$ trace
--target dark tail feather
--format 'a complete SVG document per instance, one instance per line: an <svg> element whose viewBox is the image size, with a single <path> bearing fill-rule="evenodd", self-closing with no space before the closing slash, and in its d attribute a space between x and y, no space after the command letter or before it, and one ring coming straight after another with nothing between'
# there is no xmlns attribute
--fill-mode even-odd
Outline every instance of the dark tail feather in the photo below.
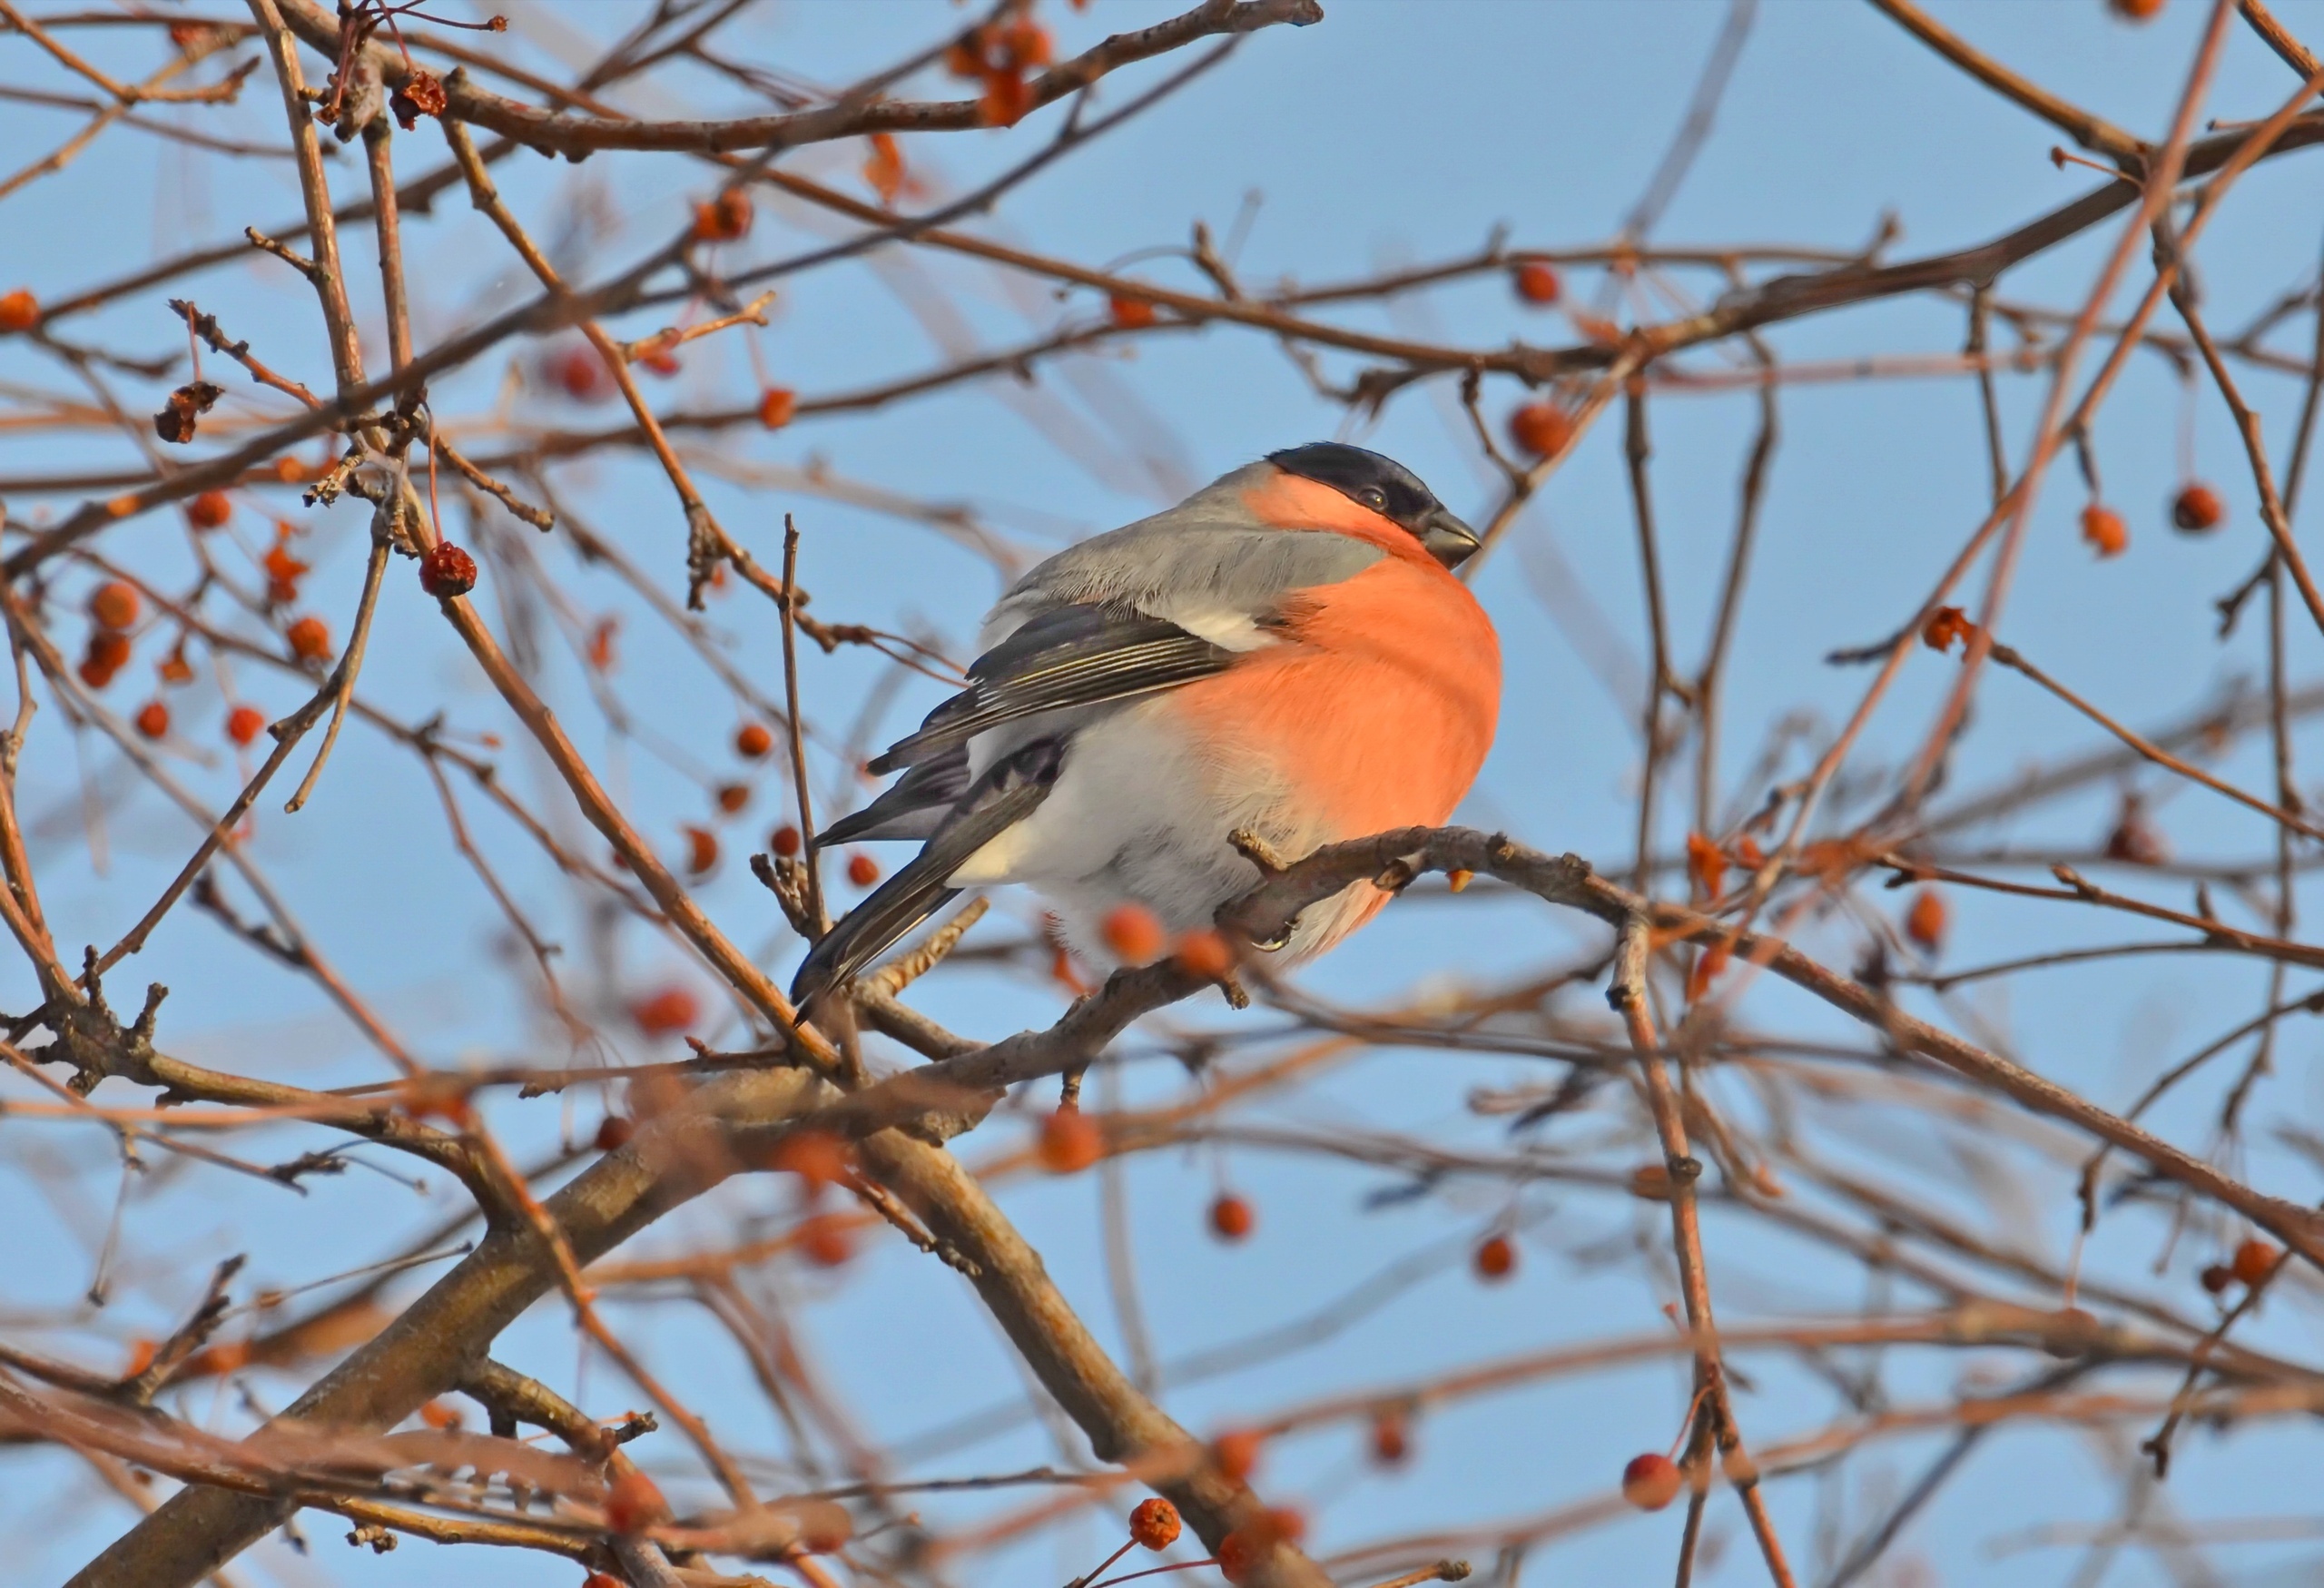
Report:
<svg viewBox="0 0 2324 1588"><path fill-rule="evenodd" d="M1055 756L1052 751L1039 772L1004 776L977 796L968 810L928 843L922 851L816 942L792 983L792 1001L800 1008L854 975L958 893L945 880L975 852L1032 813L1048 795L1054 774Z"/></svg>

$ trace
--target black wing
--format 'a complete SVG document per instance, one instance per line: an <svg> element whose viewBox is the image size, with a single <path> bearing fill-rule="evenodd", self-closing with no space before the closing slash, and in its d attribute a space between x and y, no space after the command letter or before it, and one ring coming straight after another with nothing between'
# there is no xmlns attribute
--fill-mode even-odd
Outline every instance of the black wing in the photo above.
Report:
<svg viewBox="0 0 2324 1588"><path fill-rule="evenodd" d="M969 790L971 777L966 744L917 763L893 785L865 808L839 820L816 837L818 847L858 840L925 840L935 836L954 806Z"/></svg>
<svg viewBox="0 0 2324 1588"><path fill-rule="evenodd" d="M868 764L877 774L917 764L964 745L972 736L1005 724L1049 711L1097 705L1162 690L1225 670L1236 654L1164 620L1120 607L1074 605L1033 617L980 658L969 669L970 686L931 713L921 728Z"/></svg>
<svg viewBox="0 0 2324 1588"><path fill-rule="evenodd" d="M990 770L962 797L951 816L915 858L891 876L815 943L795 976L792 989L793 1003L803 1010L824 991L848 980L957 894L946 881L961 863L998 835L1029 815L1048 796L1062 760L1063 747L1059 740L1045 739L1023 747Z"/></svg>

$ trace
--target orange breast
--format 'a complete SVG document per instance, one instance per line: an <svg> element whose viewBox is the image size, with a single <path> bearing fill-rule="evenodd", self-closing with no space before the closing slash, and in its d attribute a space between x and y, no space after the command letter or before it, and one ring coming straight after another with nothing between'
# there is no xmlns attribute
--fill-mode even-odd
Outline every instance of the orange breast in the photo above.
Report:
<svg viewBox="0 0 2324 1588"><path fill-rule="evenodd" d="M1493 741L1501 691L1500 649L1491 622L1465 587L1422 553L1411 557L1392 555L1354 577L1298 597L1289 608L1285 641L1252 653L1226 674L1184 687L1173 696L1193 730L1222 764L1268 763L1302 808L1297 816L1333 839L1353 838L1403 825L1443 824L1468 791Z"/></svg>

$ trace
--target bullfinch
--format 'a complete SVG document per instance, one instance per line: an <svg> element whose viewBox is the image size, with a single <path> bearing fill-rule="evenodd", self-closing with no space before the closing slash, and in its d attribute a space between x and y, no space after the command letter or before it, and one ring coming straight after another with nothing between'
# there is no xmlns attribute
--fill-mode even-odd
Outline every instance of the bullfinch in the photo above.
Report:
<svg viewBox="0 0 2324 1588"><path fill-rule="evenodd" d="M1144 906L1172 936L1212 925L1216 912L1262 880L1228 835L1246 829L1285 857L1403 825L1443 824L1471 786L1494 737L1501 691L1499 640L1482 607L1451 571L1479 549L1478 538L1412 473L1383 455L1345 444L1314 442L1235 469L1170 509L1073 546L1026 573L986 616L967 686L869 765L904 775L871 804L820 833L817 843L915 839L922 850L812 946L792 989L801 1005L855 974L964 888L1029 883L1049 902L1074 949L1106 964L1100 923L1124 903ZM1369 919L1387 896L1366 882L1305 910L1279 953L1292 962L1318 955Z"/></svg>

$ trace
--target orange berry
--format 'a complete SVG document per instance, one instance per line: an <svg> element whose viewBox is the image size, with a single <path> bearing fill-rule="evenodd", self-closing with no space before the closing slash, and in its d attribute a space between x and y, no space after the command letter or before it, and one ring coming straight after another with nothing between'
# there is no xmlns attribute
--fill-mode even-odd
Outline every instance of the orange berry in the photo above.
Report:
<svg viewBox="0 0 2324 1588"><path fill-rule="evenodd" d="M148 703L139 710L134 720L135 728L144 737L151 740L160 740L168 734L171 715L165 704L157 699Z"/></svg>
<svg viewBox="0 0 2324 1588"><path fill-rule="evenodd" d="M2277 1248L2269 1241L2255 1237L2245 1240L2237 1247L2230 1265L2233 1277L2247 1287L2253 1287L2262 1282L2272 1271L2280 1255Z"/></svg>
<svg viewBox="0 0 2324 1588"><path fill-rule="evenodd" d="M834 1132L814 1129L793 1130L779 1139L770 1150L765 1163L770 1169L797 1174L812 1189L827 1184L844 1183L852 1170L852 1159L850 1143Z"/></svg>
<svg viewBox="0 0 2324 1588"><path fill-rule="evenodd" d="M86 651L87 665L103 669L109 674L125 665L131 655L132 646L129 637L117 630L99 629L89 636Z"/></svg>
<svg viewBox="0 0 2324 1588"><path fill-rule="evenodd" d="M1512 284L1519 298L1529 304L1544 306L1556 303L1561 296L1561 282L1557 271L1546 261L1534 261L1523 263L1512 273Z"/></svg>
<svg viewBox="0 0 2324 1588"><path fill-rule="evenodd" d="M40 321L40 311L36 297L27 289L16 289L0 296L0 335L19 333L31 330Z"/></svg>
<svg viewBox="0 0 2324 1588"><path fill-rule="evenodd" d="M750 798L751 791L747 784L729 784L720 786L715 792L714 798L719 810L728 814L737 814L744 808Z"/></svg>
<svg viewBox="0 0 2324 1588"><path fill-rule="evenodd" d="M1146 1500L1134 1508L1128 1520L1128 1533L1132 1540L1151 1551L1163 1551L1179 1537L1182 1528L1181 1519L1174 1505L1167 1499L1157 1497Z"/></svg>
<svg viewBox="0 0 2324 1588"><path fill-rule="evenodd" d="M837 1215L815 1214L801 1221L796 1232L799 1250L812 1263L822 1267L837 1267L846 1263L852 1256L852 1243L848 1228Z"/></svg>
<svg viewBox="0 0 2324 1588"><path fill-rule="evenodd" d="M2204 483L2189 483L2176 495L2171 506L2171 518L2175 528L2184 533L2203 533L2217 528L2224 518L2224 507L2216 490Z"/></svg>
<svg viewBox="0 0 2324 1588"><path fill-rule="evenodd" d="M1536 401L1523 405L1512 412L1507 424L1512 439L1521 449L1543 459L1561 452L1574 436L1574 420L1561 408L1549 401Z"/></svg>
<svg viewBox="0 0 2324 1588"><path fill-rule="evenodd" d="M1699 832L1689 832L1685 840L1687 868L1696 898L1704 900L1716 899L1721 894L1728 860L1724 852L1706 835Z"/></svg>
<svg viewBox="0 0 2324 1588"><path fill-rule="evenodd" d="M1218 1548L1216 1558L1221 1573L1229 1583L1239 1584L1250 1574L1261 1552L1259 1545L1243 1531L1239 1529L1226 1535Z"/></svg>
<svg viewBox="0 0 2324 1588"><path fill-rule="evenodd" d="M428 1427L440 1430L456 1430L461 1425L463 1419L458 1410L442 1400L431 1400L421 1406L419 1413L421 1421Z"/></svg>
<svg viewBox="0 0 2324 1588"><path fill-rule="evenodd" d="M1187 973L1213 981L1223 979L1233 970L1235 961L1232 950L1224 936L1216 931L1206 929L1184 934L1178 941L1172 953L1178 967Z"/></svg>
<svg viewBox="0 0 2324 1588"><path fill-rule="evenodd" d="M106 665L93 656L84 659L77 668L77 674L84 685L93 690L103 690L108 686L118 671L117 667Z"/></svg>
<svg viewBox="0 0 2324 1588"><path fill-rule="evenodd" d="M1165 951L1168 940L1157 917L1145 906L1132 902L1117 906L1102 919L1099 934L1108 949L1126 963L1142 965L1158 958Z"/></svg>
<svg viewBox="0 0 2324 1588"><path fill-rule="evenodd" d="M226 734L235 745L246 746L253 743L265 725L264 715L253 706L243 705L233 707L226 721Z"/></svg>
<svg viewBox="0 0 2324 1588"><path fill-rule="evenodd" d="M1210 1207L1208 1217L1211 1228L1217 1238L1229 1242L1239 1242L1251 1235L1255 1223L1255 1215L1249 1202L1230 1193L1219 1196Z"/></svg>
<svg viewBox="0 0 2324 1588"><path fill-rule="evenodd" d="M593 1572L585 1580L582 1588L627 1588L627 1584L622 1580L608 1573Z"/></svg>
<svg viewBox="0 0 2324 1588"><path fill-rule="evenodd" d="M139 1338L131 1341L131 1353L122 1376L125 1378L136 1376L151 1366L157 1354L157 1343L150 1339Z"/></svg>
<svg viewBox="0 0 2324 1588"><path fill-rule="evenodd" d="M685 1031L693 1027L700 1018L698 1001L692 991L681 986L673 986L660 990L632 1004L629 1011L632 1021L647 1037L659 1037Z"/></svg>
<svg viewBox="0 0 2324 1588"><path fill-rule="evenodd" d="M668 1515L667 1505L656 1485L642 1473L633 1469L624 1472L610 1487L605 1507L608 1524L616 1532L626 1534L640 1532Z"/></svg>
<svg viewBox="0 0 2324 1588"><path fill-rule="evenodd" d="M745 724L738 729L734 743L736 753L744 759L756 759L765 756L773 747L773 738L771 730L763 724L753 722Z"/></svg>
<svg viewBox="0 0 2324 1588"><path fill-rule="evenodd" d="M704 876L715 867L719 855L719 847L716 836L705 828L689 825L681 829L688 845L687 863L690 873L696 877Z"/></svg>
<svg viewBox="0 0 2324 1588"><path fill-rule="evenodd" d="M870 854L859 852L849 857L846 873L849 882L857 888L868 888L878 882L881 873L880 865Z"/></svg>
<svg viewBox="0 0 2324 1588"><path fill-rule="evenodd" d="M1955 639L1966 639L1975 629L1960 607L1944 606L1934 612L1923 626L1922 639L1928 647L1941 652L1948 652Z"/></svg>
<svg viewBox="0 0 2324 1588"><path fill-rule="evenodd" d="M1931 955L1941 950L1947 923L1947 908L1942 897L1933 889L1924 889L1915 898L1905 916L1904 932L1910 941Z"/></svg>
<svg viewBox="0 0 2324 1588"><path fill-rule="evenodd" d="M424 592L436 598L446 599L465 595L476 587L478 567L468 552L448 541L439 541L424 554L420 560L419 577Z"/></svg>
<svg viewBox="0 0 2324 1588"><path fill-rule="evenodd" d="M1154 325L1156 319L1154 304L1144 300L1120 295L1112 295L1108 301L1110 317L1117 326L1126 329L1141 329Z"/></svg>
<svg viewBox="0 0 2324 1588"><path fill-rule="evenodd" d="M1410 1449L1409 1430L1406 1417L1400 1412L1384 1409L1374 1415L1370 1436L1370 1448L1373 1458L1379 1465L1391 1466L1399 1465L1408 1458Z"/></svg>
<svg viewBox="0 0 2324 1588"><path fill-rule="evenodd" d="M88 609L93 619L101 626L115 630L127 630L135 623L141 608L140 597L135 588L124 581L113 580L101 586L91 595Z"/></svg>
<svg viewBox="0 0 2324 1588"><path fill-rule="evenodd" d="M663 379L673 378L681 372L682 367L679 358L664 343L639 354L636 362L650 373Z"/></svg>
<svg viewBox="0 0 2324 1588"><path fill-rule="evenodd" d="M795 415L796 393L788 388L769 388L763 395L757 416L763 428L776 430L792 423Z"/></svg>
<svg viewBox="0 0 2324 1588"><path fill-rule="evenodd" d="M1684 1484L1679 1468L1669 1457L1659 1453L1645 1453L1631 1459L1624 1468L1620 1488L1625 1501L1639 1509L1651 1513L1665 1508L1676 1498Z"/></svg>
<svg viewBox="0 0 2324 1588"><path fill-rule="evenodd" d="M616 394L617 385L596 347L585 343L567 347L545 358L542 369L547 381L576 401L593 404L608 400Z"/></svg>
<svg viewBox="0 0 2324 1588"><path fill-rule="evenodd" d="M1255 1430L1238 1429L1221 1434L1212 1442L1211 1454L1214 1464L1223 1477L1237 1483L1246 1480L1255 1470L1263 1449L1264 1436Z"/></svg>
<svg viewBox="0 0 2324 1588"><path fill-rule="evenodd" d="M753 206L749 194L741 188L731 188L720 192L712 202L695 206L694 234L698 241L714 242L738 241L749 232L753 219Z"/></svg>
<svg viewBox="0 0 2324 1588"><path fill-rule="evenodd" d="M312 661L327 660L330 656L332 647L328 625L320 616L310 615L295 620L286 631L286 636L295 656L302 660Z"/></svg>
<svg viewBox="0 0 2324 1588"><path fill-rule="evenodd" d="M769 844L773 854L785 858L795 856L803 848L803 839L799 830L795 825L786 824L775 829L770 836Z"/></svg>
<svg viewBox="0 0 2324 1588"><path fill-rule="evenodd" d="M2166 0L2109 0L2110 8L2119 18L2136 23L2144 23L2160 15Z"/></svg>
<svg viewBox="0 0 2324 1588"><path fill-rule="evenodd" d="M212 530L222 527L230 520L232 511L231 501L223 491L213 489L200 493L187 505L186 513L190 524L197 530Z"/></svg>
<svg viewBox="0 0 2324 1588"><path fill-rule="evenodd" d="M618 1114L608 1114L601 1121L595 1134L594 1143L600 1151L615 1151L634 1136L635 1127L633 1121Z"/></svg>
<svg viewBox="0 0 2324 1588"><path fill-rule="evenodd" d="M1060 1107L1043 1120L1037 1150L1040 1163L1049 1172L1060 1175L1077 1173L1092 1166L1104 1156L1104 1139L1098 1126L1074 1107Z"/></svg>
<svg viewBox="0 0 2324 1588"><path fill-rule="evenodd" d="M1506 1278L1513 1272L1517 1257L1512 1244L1505 1236L1494 1235L1487 1238L1479 1245L1472 1257L1472 1267L1479 1277L1489 1281L1497 1281Z"/></svg>
<svg viewBox="0 0 2324 1588"><path fill-rule="evenodd" d="M2128 547L2129 535L2126 525L2120 514L2097 503L2093 503L2083 508L2081 515L2082 536L2101 558L2109 558L2119 555Z"/></svg>

